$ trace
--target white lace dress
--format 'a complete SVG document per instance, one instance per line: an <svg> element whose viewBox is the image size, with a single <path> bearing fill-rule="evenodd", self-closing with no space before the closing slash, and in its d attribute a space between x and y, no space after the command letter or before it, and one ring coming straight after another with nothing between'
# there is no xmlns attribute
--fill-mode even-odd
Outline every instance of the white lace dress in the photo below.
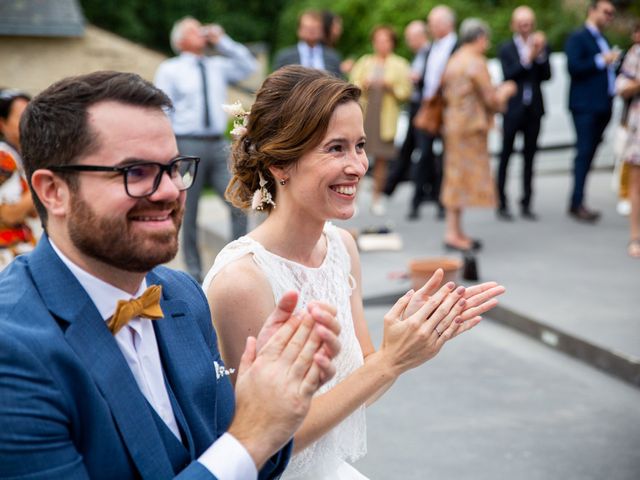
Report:
<svg viewBox="0 0 640 480"><path fill-rule="evenodd" d="M307 267L267 251L261 244L246 235L226 246L217 256L213 266L205 278L202 286L206 292L212 280L225 266L249 253L270 281L275 302L288 290L296 290L301 293L297 308L306 308L307 303L313 300L325 301L336 306L338 320L341 326L340 341L343 348L335 360L336 376L319 390L319 394L328 391L363 364L363 355L355 334L350 304L350 297L354 280L350 273L350 258L336 227L327 222L323 231L327 241L327 254L321 266L317 268ZM361 480L366 478L345 461L353 462L366 454L366 432L365 409L363 405L324 436L293 457L282 478L288 480Z"/></svg>

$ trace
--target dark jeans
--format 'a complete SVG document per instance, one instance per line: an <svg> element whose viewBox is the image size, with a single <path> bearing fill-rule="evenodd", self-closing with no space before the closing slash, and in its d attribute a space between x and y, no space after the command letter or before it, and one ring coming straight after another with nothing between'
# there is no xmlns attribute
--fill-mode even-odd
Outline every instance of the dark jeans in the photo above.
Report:
<svg viewBox="0 0 640 480"><path fill-rule="evenodd" d="M522 132L524 142L523 151L523 159L522 196L519 203L523 209L529 209L532 196L532 186L534 159L537 149L537 140L540 132L541 116L533 115L530 107L526 107L517 115L505 115L503 123L503 139L499 165L497 182L499 199L499 207L503 209L508 207L508 200L506 194L506 184L508 164L513 151L514 140L518 132Z"/></svg>
<svg viewBox="0 0 640 480"><path fill-rule="evenodd" d="M230 180L230 172L228 167L229 149L229 143L225 140L211 140L184 138L177 137L177 141L179 150L181 154L197 156L201 158L194 183L187 192L185 213L182 228L182 242L181 247L188 273L198 281L202 281L202 269L200 252L198 243L197 224L199 201L203 188L208 185L215 189L216 193L222 197ZM242 210L230 206L232 240L245 234L247 230L247 218Z"/></svg>
<svg viewBox="0 0 640 480"><path fill-rule="evenodd" d="M611 110L595 113L572 112L572 115L576 133L576 146L577 150L574 162L574 184L570 202L570 208L575 209L583 206L586 180L597 148L601 141L603 133L611 117Z"/></svg>

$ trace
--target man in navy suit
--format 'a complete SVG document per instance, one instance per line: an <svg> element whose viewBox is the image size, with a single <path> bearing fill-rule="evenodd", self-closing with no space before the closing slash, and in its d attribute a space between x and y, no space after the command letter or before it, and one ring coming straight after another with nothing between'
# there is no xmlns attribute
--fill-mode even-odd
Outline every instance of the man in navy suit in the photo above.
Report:
<svg viewBox="0 0 640 480"><path fill-rule="evenodd" d="M599 219L600 213L589 209L585 206L584 195L586 180L597 148L611 116L612 102L615 91L615 65L619 58L619 51L611 49L602 32L611 22L615 13L615 6L608 0L595 0L590 4L585 26L570 35L565 46L568 68L571 79L569 98L569 108L572 114L576 135L576 155L574 163L574 184L569 207L569 215L578 221L592 223Z"/></svg>
<svg viewBox="0 0 640 480"><path fill-rule="evenodd" d="M551 78L549 59L550 51L543 32L534 32L535 24L535 15L532 9L526 6L520 6L513 11L511 25L514 34L513 38L503 44L499 49L499 54L504 80L514 80L517 85L517 94L510 98L506 111L503 116L503 141L498 174L499 207L497 213L499 219L509 221L514 220L509 208L505 189L508 163L513 150L513 144L517 133L522 132L524 142L523 155L524 159L523 178L523 191L520 203L522 218L535 221L537 217L531 208L533 168L534 157L537 150L537 143L544 107L541 89L541 83Z"/></svg>
<svg viewBox="0 0 640 480"><path fill-rule="evenodd" d="M327 71L338 77L342 77L342 73L340 67L341 60L340 56L334 49L323 43L324 39L323 18L320 11L309 10L302 13L298 20L297 34L299 42L296 45L286 48L278 52L274 61L274 71L286 65L297 64L310 68L315 68Z"/></svg>
<svg viewBox="0 0 640 480"><path fill-rule="evenodd" d="M295 314L296 293L286 294L257 339L250 337L240 365L225 366L220 357L206 299L198 284L185 274L158 266L176 255L186 192L196 176L197 158L179 155L169 119L164 110L172 105L165 94L135 74L98 72L57 82L33 100L22 119L21 136L25 167L46 234L33 253L16 259L0 277L0 478L76 479L181 478L200 479L275 478L284 470L292 444L285 446L307 413L312 395L333 373L331 358L338 352L337 325L330 307L317 304L307 312ZM129 323L117 323L120 309L131 309ZM155 304L146 302L148 285L157 295ZM229 377L237 369L235 400ZM146 292L131 305L125 301Z"/></svg>

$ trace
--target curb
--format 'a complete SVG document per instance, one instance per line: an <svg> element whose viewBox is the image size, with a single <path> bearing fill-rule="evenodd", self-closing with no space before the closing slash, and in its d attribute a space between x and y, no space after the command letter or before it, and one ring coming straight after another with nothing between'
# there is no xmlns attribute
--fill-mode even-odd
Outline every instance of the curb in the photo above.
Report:
<svg viewBox="0 0 640 480"><path fill-rule="evenodd" d="M550 347L635 386L640 388L640 359L596 345L585 340L539 321L502 305L498 305L491 312L489 319L518 331ZM404 292L365 298L363 302L365 307L393 305Z"/></svg>

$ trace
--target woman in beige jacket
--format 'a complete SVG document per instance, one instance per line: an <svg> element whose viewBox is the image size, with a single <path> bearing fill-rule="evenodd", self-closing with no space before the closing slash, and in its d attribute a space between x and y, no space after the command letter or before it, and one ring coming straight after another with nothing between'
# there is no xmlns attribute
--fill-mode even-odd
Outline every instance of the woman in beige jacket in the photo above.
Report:
<svg viewBox="0 0 640 480"><path fill-rule="evenodd" d="M362 103L365 110L365 132L367 136L366 152L374 163L373 171L374 185L371 208L372 213L379 215L384 214L384 208L381 202L381 194L386 180L387 170L387 161L395 155L394 137L401 104L407 100L411 92L410 65L407 60L393 53L397 42L396 34L390 26L381 25L374 28L371 36L374 53L362 56L356 63L351 72L351 81L363 90Z"/></svg>

